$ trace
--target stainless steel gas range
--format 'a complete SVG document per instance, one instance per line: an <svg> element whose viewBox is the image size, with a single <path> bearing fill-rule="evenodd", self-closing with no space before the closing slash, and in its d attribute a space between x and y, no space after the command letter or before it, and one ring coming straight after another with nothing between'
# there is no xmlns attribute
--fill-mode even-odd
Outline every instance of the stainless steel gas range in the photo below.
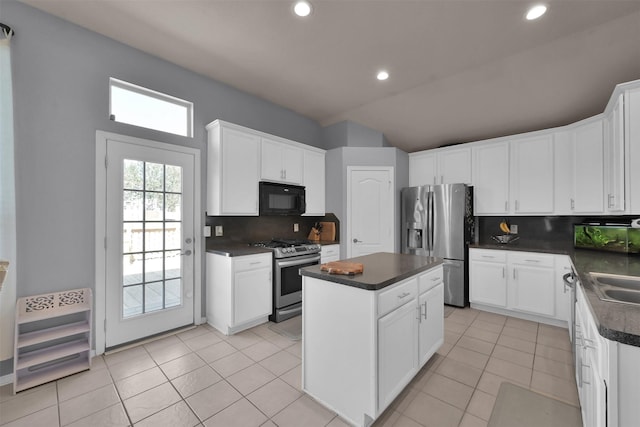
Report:
<svg viewBox="0 0 640 427"><path fill-rule="evenodd" d="M306 240L277 239L266 242L259 242L251 244L255 246L264 247L272 250L274 255L273 268L273 311L269 319L274 322L279 322L299 315L302 311L302 278L299 274L299 268L319 264L321 247L319 244L312 243Z"/></svg>

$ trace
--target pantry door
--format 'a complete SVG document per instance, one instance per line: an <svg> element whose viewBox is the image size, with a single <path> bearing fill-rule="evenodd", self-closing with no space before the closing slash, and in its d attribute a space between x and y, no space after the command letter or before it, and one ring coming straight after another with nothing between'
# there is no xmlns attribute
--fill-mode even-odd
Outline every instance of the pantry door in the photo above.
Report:
<svg viewBox="0 0 640 427"><path fill-rule="evenodd" d="M158 143L158 148L114 139L106 139L106 199L105 282L106 286L105 331L106 349L194 323L194 236L195 164L199 161L193 153L185 152L180 148Z"/></svg>
<svg viewBox="0 0 640 427"><path fill-rule="evenodd" d="M384 166L376 167L348 166L347 171L347 258L362 256L377 252L394 252L395 228L394 212L395 208L394 189L394 168Z"/></svg>

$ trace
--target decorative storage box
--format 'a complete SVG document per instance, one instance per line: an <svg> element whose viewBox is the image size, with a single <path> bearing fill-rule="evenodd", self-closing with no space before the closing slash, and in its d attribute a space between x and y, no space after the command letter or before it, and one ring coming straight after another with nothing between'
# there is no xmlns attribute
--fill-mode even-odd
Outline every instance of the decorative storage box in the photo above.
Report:
<svg viewBox="0 0 640 427"><path fill-rule="evenodd" d="M577 248L582 248L623 253L640 253L640 229L633 228L622 225L602 225L578 224L574 226L574 246Z"/></svg>

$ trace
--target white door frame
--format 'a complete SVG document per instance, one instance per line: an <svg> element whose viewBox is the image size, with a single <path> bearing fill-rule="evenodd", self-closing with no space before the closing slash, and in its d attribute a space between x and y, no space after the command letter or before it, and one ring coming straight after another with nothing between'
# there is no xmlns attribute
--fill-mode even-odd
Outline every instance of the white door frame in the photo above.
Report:
<svg viewBox="0 0 640 427"><path fill-rule="evenodd" d="M108 139L113 139L123 142L141 146L178 152L193 155L195 160L194 169L194 257L193 262L194 270L193 275L194 297L194 324L202 324L202 259L205 252L205 242L200 232L202 228L201 201L201 165L200 150L192 148L122 135L98 130L96 134L96 149L95 216L96 220L95 227L95 286L94 319L95 355L104 353L106 345L106 332L104 327L106 319L106 249L104 244L106 236L106 202L107 170L105 166Z"/></svg>
<svg viewBox="0 0 640 427"><path fill-rule="evenodd" d="M379 171L385 171L389 172L389 178L391 182L390 187L392 204L391 205L391 219L392 223L391 230L392 234L391 239L394 250L395 251L396 226L395 225L396 217L395 219L396 211L395 207L396 203L395 179L394 166L347 166L347 207L346 205L347 228L346 233L347 237L346 248L347 258L352 258L352 229L351 224L352 220L351 215L351 205L352 199L351 195L352 173L354 171L364 171L368 170Z"/></svg>

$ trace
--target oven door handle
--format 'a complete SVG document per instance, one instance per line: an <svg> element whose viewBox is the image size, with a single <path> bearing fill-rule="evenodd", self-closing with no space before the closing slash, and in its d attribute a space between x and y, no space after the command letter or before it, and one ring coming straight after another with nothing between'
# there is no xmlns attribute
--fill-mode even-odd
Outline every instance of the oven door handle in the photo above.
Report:
<svg viewBox="0 0 640 427"><path fill-rule="evenodd" d="M314 256L308 257L295 257L294 260L289 260L285 261L279 260L277 262L277 266L282 268L283 267L288 267L307 263L315 261L320 261L320 256L319 254Z"/></svg>

